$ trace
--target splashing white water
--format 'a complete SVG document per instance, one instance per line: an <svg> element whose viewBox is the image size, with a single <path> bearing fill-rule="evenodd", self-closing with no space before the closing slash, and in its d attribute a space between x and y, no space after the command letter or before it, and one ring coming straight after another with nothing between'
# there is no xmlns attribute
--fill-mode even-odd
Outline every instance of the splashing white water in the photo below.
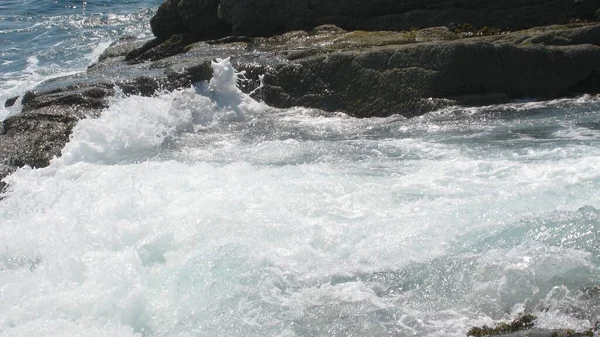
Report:
<svg viewBox="0 0 600 337"><path fill-rule="evenodd" d="M600 276L598 238L600 213L600 145L597 137L580 137L583 128L597 134L598 100L551 102L527 108L511 105L482 108L453 120L436 113L413 121L398 118L359 120L342 115L324 119L318 111L300 108L278 111L253 101L235 87L238 74L227 59L213 63L214 79L195 87L153 97L117 96L100 118L80 121L61 156L46 169L21 169L7 179L11 188L0 205L0 335L7 336L462 336L470 326L511 318L524 309L536 311L542 327L566 326L580 330L589 326L600 305L581 296L583 288L594 285Z"/></svg>
<svg viewBox="0 0 600 337"><path fill-rule="evenodd" d="M207 86L204 82L198 86L198 92L211 98L219 108L226 112L218 117L232 121L246 121L248 118L248 114L256 113L264 110L265 106L260 104L244 93L238 87L238 83L245 72L237 72L233 67L229 58L224 59L219 59L211 63L213 70L213 76ZM207 118L207 116L203 116L202 121L209 120L213 118Z"/></svg>
<svg viewBox="0 0 600 337"><path fill-rule="evenodd" d="M215 74L209 83L198 83L198 89L190 88L163 95L161 98L149 99L137 96L128 97L118 94L112 103L110 108L103 112L101 118L83 120L74 129L72 139L65 147L56 163L71 164L82 162L112 164L131 162L158 155L160 151L160 145L185 131L193 131L195 125L202 127L209 127L220 121L244 121L252 114L262 109L262 105L243 93L236 86L240 73L236 72L228 58L211 63Z"/></svg>

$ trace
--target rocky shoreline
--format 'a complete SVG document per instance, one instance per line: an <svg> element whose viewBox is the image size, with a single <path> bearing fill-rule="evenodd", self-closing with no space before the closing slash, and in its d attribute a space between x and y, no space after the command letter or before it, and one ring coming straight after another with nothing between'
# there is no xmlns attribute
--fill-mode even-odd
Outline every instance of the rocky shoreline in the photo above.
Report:
<svg viewBox="0 0 600 337"><path fill-rule="evenodd" d="M330 111L340 111L356 117L383 117L395 114L412 117L451 105L484 105L501 103L520 98L547 99L589 93L600 93L600 22L600 10L593 1L517 1L500 4L472 1L412 1L378 0L378 6L367 6L359 0L347 2L236 0L175 1L166 0L150 22L156 39L141 41L126 36L112 44L85 73L48 80L20 97L7 100L5 106L21 103L21 113L5 119L0 128L0 178L22 166L43 167L64 147L74 126L80 118L98 117L117 88L126 94L151 96L158 90L171 90L211 79L210 61L231 56L235 68L246 73L247 81L241 84L243 90L275 107L305 106ZM249 17L269 21L264 24L246 24ZM273 9L257 16L255 12L268 5ZM530 28L540 23L553 25ZM514 27L526 29L509 32ZM424 19L422 13L432 14Z"/></svg>
<svg viewBox="0 0 600 337"><path fill-rule="evenodd" d="M52 79L25 93L21 99L22 112L3 121L0 133L0 156L4 164L4 175L21 166L44 167L64 146L78 119L98 116L117 87L126 94L151 96L158 90L171 90L211 79L210 62L217 58L232 57L232 62L237 69L246 72L247 81L242 88L245 92L254 92L254 97L276 107L304 106L330 111L341 111L355 117L383 117L396 114L412 117L451 105L485 105L502 103L519 98L547 99L589 93L600 93L600 23L576 23L533 28L516 32L467 37L446 27L436 27L417 30L394 32L346 31L331 25L317 27L310 31L296 31L265 38L234 37L198 42L192 36L176 35L166 40L139 41L127 36L112 44L85 73ZM263 77L263 86L257 91L259 77Z"/></svg>
<svg viewBox="0 0 600 337"><path fill-rule="evenodd" d="M547 99L600 92L600 5L591 0L549 1L507 1L502 3L461 0L402 1L388 0L366 1L184 0L166 0L150 23L156 38L147 42L126 36L114 42L86 72L49 80L18 97L5 101L6 106L21 104L21 113L5 119L0 126L0 179L24 165L38 168L45 167L54 156L59 156L78 120L100 116L117 89L125 94L150 96L161 90L173 90L211 79L211 60L230 57L237 70L244 71L248 80L241 84L244 91L274 107L306 106L332 112L341 111L356 117L382 117L399 114L410 118L451 105L490 105L523 98ZM527 333L502 331L496 335L515 336L558 336L559 331L527 330ZM591 333L571 334L565 330L563 335L586 336Z"/></svg>

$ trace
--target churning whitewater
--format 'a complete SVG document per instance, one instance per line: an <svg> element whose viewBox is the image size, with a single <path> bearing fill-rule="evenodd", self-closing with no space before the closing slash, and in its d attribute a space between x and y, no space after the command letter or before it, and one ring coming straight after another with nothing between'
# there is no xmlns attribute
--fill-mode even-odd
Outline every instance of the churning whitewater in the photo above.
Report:
<svg viewBox="0 0 600 337"><path fill-rule="evenodd" d="M411 119L400 117L358 119L307 108L276 109L256 101L237 89L243 76L232 67L229 58L214 61L211 81L173 92L159 92L153 97L128 96L118 91L100 118L80 120L61 156L44 169L22 168L5 179L9 186L0 199L0 337L52 336L61 337L167 336L262 337L464 336L469 328L515 318L522 312L534 312L539 328L589 329L600 316L600 96L586 96L542 102L523 101L477 108L452 107ZM160 0L145 0L80 2L43 0L5 1L0 5L0 103L49 78L84 70L112 41L125 34L141 37L151 36L147 24ZM0 120L20 112L19 100L13 107L0 107Z"/></svg>
<svg viewBox="0 0 600 337"><path fill-rule="evenodd" d="M512 318L525 310L535 311L540 327L588 328L600 313L600 303L585 291L599 280L600 254L600 98L589 96L545 102L522 102L474 109L452 108L417 118L356 119L303 108L277 110L254 101L235 86L239 75L226 59L213 63L214 77L209 83L149 98L117 94L100 118L81 120L61 156L44 169L23 168L7 178L10 187L0 205L0 336L461 336L472 326Z"/></svg>

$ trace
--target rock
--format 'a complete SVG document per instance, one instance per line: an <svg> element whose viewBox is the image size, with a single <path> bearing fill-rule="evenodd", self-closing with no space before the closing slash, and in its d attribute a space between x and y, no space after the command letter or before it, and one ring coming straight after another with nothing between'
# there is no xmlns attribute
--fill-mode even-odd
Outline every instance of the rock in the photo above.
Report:
<svg viewBox="0 0 600 337"><path fill-rule="evenodd" d="M347 30L390 30L394 31L448 25L455 23L465 23L477 27L490 27L505 30L514 30L553 24L564 24L574 20L596 20L598 7L596 0L555 0L551 1L539 0L478 1L470 0L292 0L167 0L160 7L151 21L152 30L157 38L166 39L175 34L193 34L197 39L225 37L229 35L252 36L269 36L293 30L309 30L320 25L333 24Z"/></svg>
<svg viewBox="0 0 600 337"><path fill-rule="evenodd" d="M166 39L172 36L172 35L194 33L200 38L204 38L223 37L229 35L230 30L229 25L219 20L217 15L219 4L219 0L168 0L160 5L155 16L150 20L151 28L155 36L161 39Z"/></svg>
<svg viewBox="0 0 600 337"><path fill-rule="evenodd" d="M5 108L11 107L15 104L19 97L20 96L15 96L10 98L5 101Z"/></svg>
<svg viewBox="0 0 600 337"><path fill-rule="evenodd" d="M487 336L510 337L594 337L594 333L590 331L586 331L578 332L573 330L567 329L527 329L529 330L518 331L510 333L506 333L483 335L479 336Z"/></svg>
<svg viewBox="0 0 600 337"><path fill-rule="evenodd" d="M74 107L62 108L45 108L40 111L31 114L25 113L7 118L2 122L0 134L0 157L5 168L3 173L8 173L14 168L28 165L32 167L45 167L54 156L59 156L61 150L67 142L72 129L78 120L73 115L80 114L79 109Z"/></svg>
<svg viewBox="0 0 600 337"><path fill-rule="evenodd" d="M269 104L280 107L304 106L333 111L343 111L358 117L388 116L394 114L416 116L441 107L433 102L485 105L517 98L552 98L587 92L600 92L600 48L590 44L562 46L543 46L532 42L532 38L520 35L512 37L512 43L508 43L508 38L490 37L457 41L383 46L366 50L340 51L298 59L283 66L265 77L264 99ZM584 41L583 35L572 35L571 40L565 39L565 43ZM594 34L589 34L591 43L595 38ZM527 43L515 43L515 41L527 41Z"/></svg>
<svg viewBox="0 0 600 337"><path fill-rule="evenodd" d="M482 336L499 335L511 334L519 331L531 329L534 325L534 321L538 318L531 314L525 314L509 323L502 322L497 324L493 327L484 326L480 328L478 327L474 327L468 331L467 336L473 336L478 337Z"/></svg>
<svg viewBox="0 0 600 337"><path fill-rule="evenodd" d="M134 36L125 35L111 44L100 56L98 62L102 62L111 59L119 59L120 57L124 57L130 53L141 48L145 43L145 41L138 41ZM95 63L90 66L90 68L98 64Z"/></svg>
<svg viewBox="0 0 600 337"><path fill-rule="evenodd" d="M600 25L595 25L591 26L578 27L571 29L564 30L543 32L542 28L538 28L540 32L524 40L520 43L524 45L531 44L540 44L548 46L555 45L553 46L586 44L600 45Z"/></svg>
<svg viewBox="0 0 600 337"><path fill-rule="evenodd" d="M219 0L180 0L179 3L178 8L182 23L198 36L201 38L216 38L228 36L231 30L230 24L219 19L217 14L220 6Z"/></svg>
<svg viewBox="0 0 600 337"><path fill-rule="evenodd" d="M578 332L568 329L556 329L552 330L546 329L538 329L533 327L537 316L530 314L524 314L510 323L502 322L497 323L494 327L482 326L484 327L474 327L468 331L467 336L481 337L486 336L517 337L594 337L592 330Z"/></svg>
<svg viewBox="0 0 600 337"><path fill-rule="evenodd" d="M139 48L130 50L125 56L125 60L131 63L139 63L145 61L156 61L171 56L183 53L187 51L189 45L196 41L190 34L175 34L165 40L158 39L152 40L144 44Z"/></svg>
<svg viewBox="0 0 600 337"><path fill-rule="evenodd" d="M66 105L69 106L79 106L94 109L101 109L107 107L104 98L111 95L115 92L109 84L100 83L90 87L76 88L68 88L55 92L44 92L28 91L23 97L22 102L24 111L33 110L48 106Z"/></svg>
<svg viewBox="0 0 600 337"><path fill-rule="evenodd" d="M16 168L14 167L0 164L0 177L4 178L12 173L13 173ZM1 180L0 181L0 201L4 198L3 194L6 190L8 186L8 184Z"/></svg>
<svg viewBox="0 0 600 337"><path fill-rule="evenodd" d="M164 39L176 34L183 34L191 32L189 28L182 22L178 9L179 0L165 0L159 7L156 13L151 19L150 23L152 31L157 38Z"/></svg>

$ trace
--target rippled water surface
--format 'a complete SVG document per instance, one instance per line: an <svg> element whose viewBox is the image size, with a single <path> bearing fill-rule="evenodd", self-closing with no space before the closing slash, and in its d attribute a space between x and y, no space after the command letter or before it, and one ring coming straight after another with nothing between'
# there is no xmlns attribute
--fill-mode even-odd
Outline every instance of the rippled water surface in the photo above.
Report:
<svg viewBox="0 0 600 337"><path fill-rule="evenodd" d="M0 119L13 112L4 108L3 102L8 98L19 95L45 79L84 70L111 42L124 35L132 35L142 38L151 36L148 22L161 0L95 0L91 1L59 0L1 0L0 5L0 103Z"/></svg>
<svg viewBox="0 0 600 337"><path fill-rule="evenodd" d="M540 327L589 328L600 315L600 235L600 96L587 96L543 102L522 102L479 108L450 108L409 120L397 116L383 119L360 119L303 108L278 110L252 100L235 88L235 73L226 60L214 64L214 80L187 89L146 98L116 94L100 119L81 120L61 156L45 169L24 168L7 178L10 187L0 205L0 336L462 336L472 326L513 318L525 310L537 314ZM12 59L26 61L22 67L12 63L0 69L0 97L10 97L15 83L23 88L56 74L84 69L110 40L122 34L148 35L147 20L156 4L148 2L89 2L84 10L77 2L44 1L47 11L33 16L44 22L64 22L55 27L69 41L84 41L72 50L63 45L23 46L35 50L38 66L27 65L29 53L15 50ZM19 0L0 3L3 18L29 16ZM19 32L5 20L0 22L0 39L18 39ZM54 31L51 24L37 33Z"/></svg>

